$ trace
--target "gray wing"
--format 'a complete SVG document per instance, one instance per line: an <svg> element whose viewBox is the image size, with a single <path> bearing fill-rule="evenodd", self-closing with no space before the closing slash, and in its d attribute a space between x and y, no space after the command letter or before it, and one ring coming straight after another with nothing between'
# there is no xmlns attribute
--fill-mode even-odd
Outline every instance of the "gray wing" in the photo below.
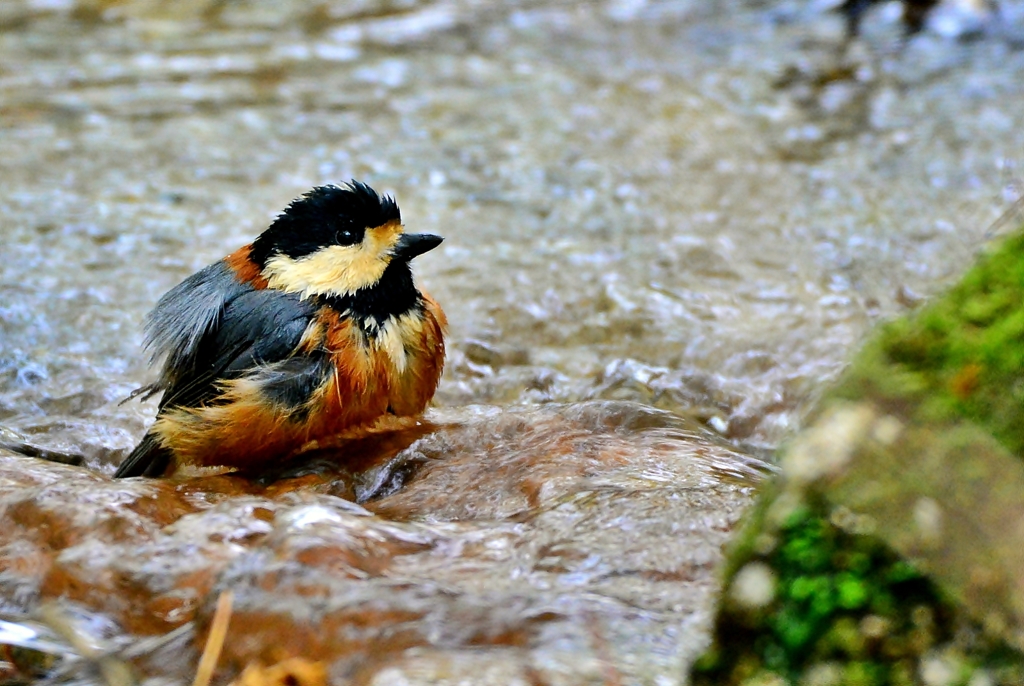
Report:
<svg viewBox="0 0 1024 686"><path fill-rule="evenodd" d="M169 355L162 376L151 392L164 391L159 407L196 407L216 401L223 391L220 381L251 375L258 380L260 389L268 400L302 417L308 399L331 373L330 356L323 350L294 354L315 312L314 306L295 295L269 289L260 290L245 286L228 288L216 293L202 292L210 284L199 272L193 286L206 297L201 306L176 302L176 298L187 298L193 289L180 287L175 298L163 297L150 319L150 325L164 321L166 329L147 331L156 353ZM118 478L143 475L158 476L164 472L171 458L171 451L151 432L121 464L114 476ZM184 321L174 319L174 312L186 312Z"/></svg>
<svg viewBox="0 0 1024 686"><path fill-rule="evenodd" d="M287 373L273 385L288 385L290 379L302 375L303 367L311 365L321 370L324 353L292 357L307 327L316 314L313 306L295 294L269 289L248 289L227 302L216 322L195 343L189 353L186 366L165 370L164 378L170 378L159 407L172 406L195 407L219 395L218 381L237 378L272 366L277 367L286 362Z"/></svg>
<svg viewBox="0 0 1024 686"><path fill-rule="evenodd" d="M164 295L146 318L144 333L144 347L151 354L151 365L163 357L164 360L159 381L139 391L147 391L146 397L174 386L182 374L188 375L196 370L202 342L218 330L226 308L240 296L254 290L251 285L239 283L230 267L223 260L212 264L187 278Z"/></svg>

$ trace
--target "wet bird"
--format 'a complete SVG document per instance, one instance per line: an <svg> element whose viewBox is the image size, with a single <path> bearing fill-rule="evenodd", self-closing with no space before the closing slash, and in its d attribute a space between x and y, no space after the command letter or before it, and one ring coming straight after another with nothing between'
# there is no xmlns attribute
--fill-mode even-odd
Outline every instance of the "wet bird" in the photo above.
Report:
<svg viewBox="0 0 1024 686"><path fill-rule="evenodd" d="M258 239L189 277L163 296L145 322L145 346L152 354L152 363L164 358L158 381L132 394L162 394L155 423L115 473L115 477L162 476L173 466L226 466L249 470L280 461L306 443L372 426L387 415L412 416L421 413L436 391L443 365L446 318L436 301L415 286L409 260L441 244L441 236L404 233L397 203L354 180L348 184L316 187L290 204Z"/></svg>

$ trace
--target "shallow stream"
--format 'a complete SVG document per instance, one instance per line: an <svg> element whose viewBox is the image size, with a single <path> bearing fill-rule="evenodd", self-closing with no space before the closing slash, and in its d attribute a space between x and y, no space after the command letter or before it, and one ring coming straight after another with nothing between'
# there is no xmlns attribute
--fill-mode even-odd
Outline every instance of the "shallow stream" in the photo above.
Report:
<svg viewBox="0 0 1024 686"><path fill-rule="evenodd" d="M336 683L442 683L468 673L475 683L677 683L705 642L721 550L772 455L873 324L911 308L955 277L984 244L986 231L1017 195L1024 143L1024 11L1005 1L1000 16L978 9L976 36L937 26L905 42L891 2L868 13L861 41L846 42L843 22L821 3L681 0L575 3L387 2L8 0L0 15L0 440L50 453L80 455L85 466L70 467L0 452L0 609L17 616L58 595L117 646L197 620L196 631L138 664L142 672L188 681L219 589L234 588L237 604L222 673L301 650L328 661ZM111 483L107 477L151 421L156 405L118 402L150 378L139 347L141 318L162 293L188 274L251 240L289 200L316 184L353 178L396 195L407 228L444 235L444 245L415 261L418 280L443 304L451 323L449 362L426 426L368 449L369 472L329 459L257 483L235 477Z"/></svg>

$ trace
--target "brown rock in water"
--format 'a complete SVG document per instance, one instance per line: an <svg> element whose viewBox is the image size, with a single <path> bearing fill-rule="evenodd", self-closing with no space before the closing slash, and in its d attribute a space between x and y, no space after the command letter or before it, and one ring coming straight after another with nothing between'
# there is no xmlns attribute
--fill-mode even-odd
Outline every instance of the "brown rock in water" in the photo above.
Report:
<svg viewBox="0 0 1024 686"><path fill-rule="evenodd" d="M323 448L277 475L254 481L232 475L174 480L113 482L80 469L22 457L0 457L0 517L15 524L0 529L0 595L29 612L43 599L60 597L93 615L113 619L124 633L109 640L163 635L178 626L189 632L135 660L142 673L190 680L219 593L230 588L236 598L219 664L221 677L235 676L251 664L273 665L296 655L325 662L332 676L369 684L377 679L455 676L502 685L514 680L603 679L612 663L628 682L670 668L659 660L677 660L680 628L710 602L721 546L765 466L734 452L674 415L627 402L595 402L518 411L480 408L449 416L435 415L425 434L421 431L359 444L360 469L346 468L343 447ZM334 494L371 499L360 505ZM651 656L646 662L631 661L637 653Z"/></svg>

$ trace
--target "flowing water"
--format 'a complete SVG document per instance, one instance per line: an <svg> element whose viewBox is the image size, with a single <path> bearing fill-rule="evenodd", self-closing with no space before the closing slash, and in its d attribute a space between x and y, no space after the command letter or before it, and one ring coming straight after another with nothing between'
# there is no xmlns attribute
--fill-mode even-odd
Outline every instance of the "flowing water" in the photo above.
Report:
<svg viewBox="0 0 1024 686"><path fill-rule="evenodd" d="M868 13L861 41L846 43L841 19L813 3L674 0L576 3L388 0L357 2L7 0L0 16L0 442L48 455L80 456L83 468L0 454L0 557L0 607L17 616L58 595L117 645L195 621L195 631L138 663L143 672L188 680L218 590L236 589L236 641L229 632L223 676L257 658L270 662L302 650L328 662L338 683L439 683L469 673L477 683L677 683L704 643L720 551L776 445L799 426L801 415L874 323L912 307L964 269L1016 188L1024 142L1024 11L1006 1L999 16L978 8L978 34L953 36L945 23L903 42L892 2ZM451 322L449 362L427 423L339 465L337 456L256 483L232 476L113 484L106 477L152 421L155 405L118 402L150 378L139 346L142 315L181 278L251 240L288 201L315 184L351 178L396 195L408 229L444 235L443 245L414 262L418 280L443 304Z"/></svg>

